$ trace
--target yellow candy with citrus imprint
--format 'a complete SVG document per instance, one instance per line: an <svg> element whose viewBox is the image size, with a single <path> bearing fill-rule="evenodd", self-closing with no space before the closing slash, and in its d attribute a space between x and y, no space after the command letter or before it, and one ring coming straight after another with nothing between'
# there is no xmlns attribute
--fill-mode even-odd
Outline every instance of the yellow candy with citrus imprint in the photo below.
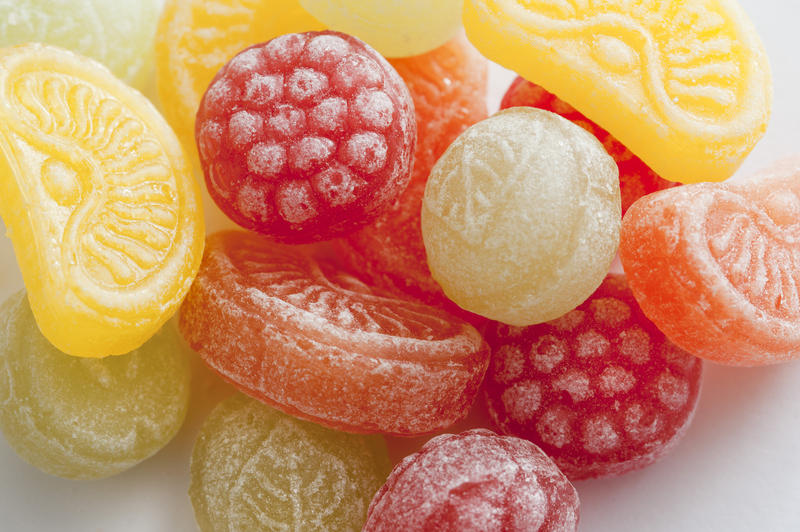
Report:
<svg viewBox="0 0 800 532"><path fill-rule="evenodd" d="M282 34L326 29L300 6L298 0L167 0L159 23L156 42L157 80L158 95L167 120L173 127L189 153L196 154L194 128L196 114L202 97L218 70L235 55L248 46L267 41Z"/></svg>
<svg viewBox="0 0 800 532"><path fill-rule="evenodd" d="M71 355L97 357L127 353L144 344L176 310L198 270L204 242L204 227L199 186L177 138L149 101L117 79L99 63L55 47L33 44L0 50L0 212L12 240L33 313L43 334L60 350Z"/></svg>
<svg viewBox="0 0 800 532"><path fill-rule="evenodd" d="M611 133L663 178L679 182L719 181L730 177L764 133L770 116L772 89L770 67L761 41L748 17L734 0L585 1L513 0L465 0L463 18L468 37L484 55L550 91Z"/></svg>

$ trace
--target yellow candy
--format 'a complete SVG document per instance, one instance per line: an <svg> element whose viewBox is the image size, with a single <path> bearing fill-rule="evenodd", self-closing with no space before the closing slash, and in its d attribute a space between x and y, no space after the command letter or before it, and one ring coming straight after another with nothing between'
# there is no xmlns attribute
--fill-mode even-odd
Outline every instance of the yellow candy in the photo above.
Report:
<svg viewBox="0 0 800 532"><path fill-rule="evenodd" d="M11 237L36 320L43 334L60 350L73 355L95 357L131 352L149 339L176 310L198 269L204 241L204 227L199 188L177 138L151 104L141 94L123 84L97 62L54 47L34 44L0 50L0 212Z"/></svg>
<svg viewBox="0 0 800 532"><path fill-rule="evenodd" d="M267 41L282 34L325 29L323 25L302 9L297 0L167 0L158 28L156 44L157 76L158 95L167 120L173 127L189 153L196 154L194 130L195 117L201 99L217 71L236 54L248 46Z"/></svg>
<svg viewBox="0 0 800 532"><path fill-rule="evenodd" d="M638 1L608 0L602 2L527 0L465 0L463 18L468 37L484 55L556 94L615 136L663 178L679 182L716 181L730 177L766 130L771 106L771 73L762 43L742 9L733 0Z"/></svg>

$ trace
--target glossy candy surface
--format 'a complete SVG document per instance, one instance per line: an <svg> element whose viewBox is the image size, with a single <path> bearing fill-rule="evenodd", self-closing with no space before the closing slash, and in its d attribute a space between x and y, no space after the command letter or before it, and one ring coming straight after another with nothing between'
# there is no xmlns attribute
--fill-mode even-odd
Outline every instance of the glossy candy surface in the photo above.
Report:
<svg viewBox="0 0 800 532"><path fill-rule="evenodd" d="M409 180L416 135L412 100L404 83L391 66L371 48L351 36L333 32L312 32L285 35L242 51L220 70L203 98L197 115L196 132L199 153L209 192L218 206L238 224L284 242L299 243L327 239L353 231L375 217L406 188Z"/></svg>
<svg viewBox="0 0 800 532"><path fill-rule="evenodd" d="M623 221L623 237L620 254L632 290L644 312L673 342L692 354L724 364L754 366L782 362L800 357L800 182L800 157L784 162L746 182L732 184L698 184L653 194L634 203Z"/></svg>
<svg viewBox="0 0 800 532"><path fill-rule="evenodd" d="M484 429L474 429L457 435L445 434L432 439L418 452L407 457L394 468L388 479L372 501L364 531L412 530L417 531L546 532L564 532L577 530L579 515L579 502L576 490L546 455L533 443L514 437L503 437Z"/></svg>
<svg viewBox="0 0 800 532"><path fill-rule="evenodd" d="M0 212L7 227L38 324L44 335L59 349L71 355L97 357L127 353L145 343L176 310L198 268L202 252L204 227L199 188L177 138L148 100L113 77L109 71L96 62L57 48L33 44L0 50Z"/></svg>
<svg viewBox="0 0 800 532"><path fill-rule="evenodd" d="M0 307L0 427L7 441L23 459L46 473L72 479L97 479L120 473L151 456L168 443L181 427L189 404L190 372L188 358L173 327L168 324L142 347L126 355L97 359L72 357L57 350L39 332L23 291L14 295Z"/></svg>
<svg viewBox="0 0 800 532"><path fill-rule="evenodd" d="M190 495L199 527L203 532L242 531L330 531L358 531L362 527L370 499L384 480L390 468L385 446L380 438L340 433L283 414L250 398L237 394L218 405L205 422L196 442L192 457Z"/></svg>
<svg viewBox="0 0 800 532"><path fill-rule="evenodd" d="M566 313L587 298L603 280L619 243L620 202L617 166L593 135L553 113L527 107L518 107L501 112L467 129L450 147L434 166L425 190L421 222L428 263L434 278L453 301L466 310L499 321L522 326L546 321Z"/></svg>
<svg viewBox="0 0 800 532"><path fill-rule="evenodd" d="M464 7L464 26L471 41L488 58L534 82L570 104L613 135L665 179L682 182L719 181L730 177L766 130L771 108L772 88L770 68L761 40L740 6L734 0L701 0L645 2L614 0L600 2L529 0L466 0Z"/></svg>
<svg viewBox="0 0 800 532"><path fill-rule="evenodd" d="M422 304L383 295L332 264L313 258L294 248L276 245L252 233L229 231L210 236L201 271L180 311L180 328L187 341L213 369L239 389L290 414L334 428L355 432L380 432L411 435L436 431L465 416L475 397L488 362L488 348L477 330L443 311Z"/></svg>
<svg viewBox="0 0 800 532"><path fill-rule="evenodd" d="M578 308L553 321L525 328L495 324L488 327L486 336L493 353L485 387L489 413L496 425L505 433L529 439L541 447L571 480L621 474L648 465L661 457L677 444L688 428L699 398L702 364L700 360L676 347L647 319L639 308L622 274L609 274L596 292Z"/></svg>

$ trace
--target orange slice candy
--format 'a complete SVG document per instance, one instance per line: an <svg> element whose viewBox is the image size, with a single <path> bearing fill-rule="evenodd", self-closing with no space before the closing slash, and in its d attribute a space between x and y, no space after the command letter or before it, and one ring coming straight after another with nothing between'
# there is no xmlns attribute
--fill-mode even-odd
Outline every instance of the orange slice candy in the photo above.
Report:
<svg viewBox="0 0 800 532"><path fill-rule="evenodd" d="M198 270L203 248L204 228L199 186L192 176L191 167L174 133L147 99L115 78L106 68L92 60L55 47L33 44L0 50L0 212L11 237L36 321L45 337L60 350L75 356L99 357L130 352L147 341L176 310Z"/></svg>

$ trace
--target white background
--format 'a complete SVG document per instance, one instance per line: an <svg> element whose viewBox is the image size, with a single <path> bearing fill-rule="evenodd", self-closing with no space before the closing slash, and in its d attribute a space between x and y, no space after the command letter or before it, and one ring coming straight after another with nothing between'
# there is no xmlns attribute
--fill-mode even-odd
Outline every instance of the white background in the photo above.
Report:
<svg viewBox="0 0 800 532"><path fill-rule="evenodd" d="M577 483L581 499L581 531L727 531L800 531L800 361L775 367L755 369L728 368L707 364L704 388L695 420L682 444L664 460L644 470L613 479ZM122 531L184 532L196 530L188 497L188 463L194 436L211 406L228 390L197 364L192 409L186 424L176 439L154 457L130 471L104 481L76 482L50 477L21 461L0 437L0 532L11 532L60 530L65 532ZM773 115L768 133L736 176L746 175L780 157L800 152L800 4L792 0L741 0L763 39L771 61L775 85ZM0 237L0 300L22 287L9 240ZM490 111L494 111L512 76L498 67L491 72Z"/></svg>

